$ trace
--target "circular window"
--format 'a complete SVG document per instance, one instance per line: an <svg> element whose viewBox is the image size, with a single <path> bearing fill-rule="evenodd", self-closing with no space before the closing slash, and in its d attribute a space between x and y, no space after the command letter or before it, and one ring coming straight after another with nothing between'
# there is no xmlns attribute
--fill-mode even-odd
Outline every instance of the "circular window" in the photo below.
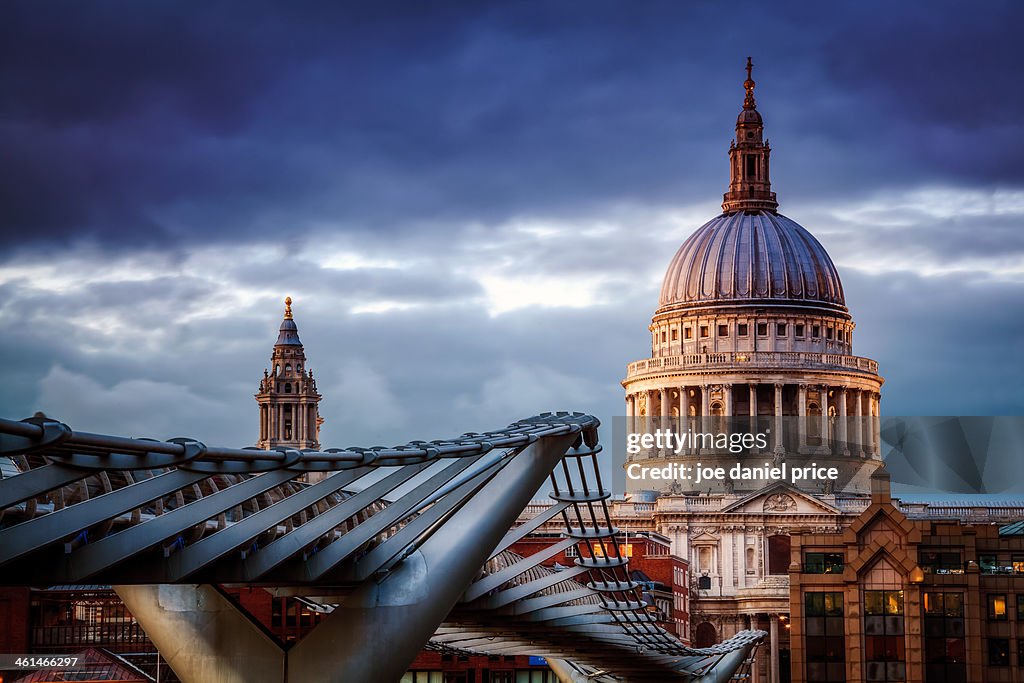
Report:
<svg viewBox="0 0 1024 683"><path fill-rule="evenodd" d="M752 131L748 131L746 135L747 138L749 139L753 139L754 137L754 132Z"/></svg>

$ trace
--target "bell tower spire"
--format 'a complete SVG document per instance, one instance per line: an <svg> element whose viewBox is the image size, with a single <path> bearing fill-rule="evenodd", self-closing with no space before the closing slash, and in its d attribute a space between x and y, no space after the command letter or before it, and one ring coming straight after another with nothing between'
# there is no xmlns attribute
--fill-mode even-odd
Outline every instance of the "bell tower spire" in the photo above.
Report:
<svg viewBox="0 0 1024 683"><path fill-rule="evenodd" d="M722 205L723 211L727 214L743 211L751 212L764 211L775 212L778 207L775 194L771 189L769 169L770 146L763 136L763 121L757 109L754 94L756 83L752 78L753 60L748 56L746 67L747 77L743 84L745 95L743 106L736 123L736 136L729 148L730 166L730 184Z"/></svg>
<svg viewBox="0 0 1024 683"><path fill-rule="evenodd" d="M255 397L259 405L260 423L260 435L257 447L268 449L280 447L319 450L319 428L323 421L318 412L318 405L322 397L318 392L312 370L306 368L304 351L292 313L292 299L288 296L285 300L285 310L278 337L272 352L271 363L272 371L265 370Z"/></svg>

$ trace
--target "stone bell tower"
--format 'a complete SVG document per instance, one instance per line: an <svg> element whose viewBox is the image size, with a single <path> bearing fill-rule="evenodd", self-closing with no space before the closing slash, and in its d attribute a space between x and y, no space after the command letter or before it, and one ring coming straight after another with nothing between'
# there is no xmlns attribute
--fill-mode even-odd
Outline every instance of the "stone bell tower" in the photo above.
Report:
<svg viewBox="0 0 1024 683"><path fill-rule="evenodd" d="M770 170L769 164L771 148L763 136L764 126L762 118L756 107L754 95L755 82L752 78L752 59L748 57L746 68L747 78L744 83L745 95L743 108L737 119L734 139L729 149L730 167L730 183L728 191L724 196L723 211L727 214L739 211L764 211L775 212L778 207L775 193L771 191Z"/></svg>
<svg viewBox="0 0 1024 683"><path fill-rule="evenodd" d="M318 392L312 371L306 368L304 351L291 310L292 298L286 297L284 317L279 330L279 335L272 352L271 371L265 370L256 397L260 413L260 436L257 446L266 449L282 447L319 450L319 429L324 419L319 416L318 405L322 397Z"/></svg>

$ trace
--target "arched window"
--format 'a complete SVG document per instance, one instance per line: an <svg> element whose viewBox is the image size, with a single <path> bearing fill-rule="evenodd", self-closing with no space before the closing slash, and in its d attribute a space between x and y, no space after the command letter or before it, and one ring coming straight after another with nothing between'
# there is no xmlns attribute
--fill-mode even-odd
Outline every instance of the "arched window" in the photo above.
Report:
<svg viewBox="0 0 1024 683"><path fill-rule="evenodd" d="M284 393L288 394L292 393L292 386L290 383L286 383L285 386L285 391Z"/></svg>
<svg viewBox="0 0 1024 683"><path fill-rule="evenodd" d="M697 626L694 632L694 647L699 648L706 648L715 645L717 641L717 632L714 626L709 622L703 622Z"/></svg>
<svg viewBox="0 0 1024 683"><path fill-rule="evenodd" d="M291 373L292 368L291 364L286 364L285 367L285 373Z"/></svg>
<svg viewBox="0 0 1024 683"><path fill-rule="evenodd" d="M786 535L777 535L768 537L768 573L772 575L787 575L789 570L790 560L790 550L791 544L790 537Z"/></svg>

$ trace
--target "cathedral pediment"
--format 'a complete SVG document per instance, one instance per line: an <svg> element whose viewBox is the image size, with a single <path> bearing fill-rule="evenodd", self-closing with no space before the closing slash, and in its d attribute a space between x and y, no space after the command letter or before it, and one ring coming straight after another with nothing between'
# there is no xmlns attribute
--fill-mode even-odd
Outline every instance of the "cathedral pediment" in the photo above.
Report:
<svg viewBox="0 0 1024 683"><path fill-rule="evenodd" d="M839 514L839 510L831 505L784 482L779 482L758 491L752 493L724 507L720 512L739 513L778 514Z"/></svg>

